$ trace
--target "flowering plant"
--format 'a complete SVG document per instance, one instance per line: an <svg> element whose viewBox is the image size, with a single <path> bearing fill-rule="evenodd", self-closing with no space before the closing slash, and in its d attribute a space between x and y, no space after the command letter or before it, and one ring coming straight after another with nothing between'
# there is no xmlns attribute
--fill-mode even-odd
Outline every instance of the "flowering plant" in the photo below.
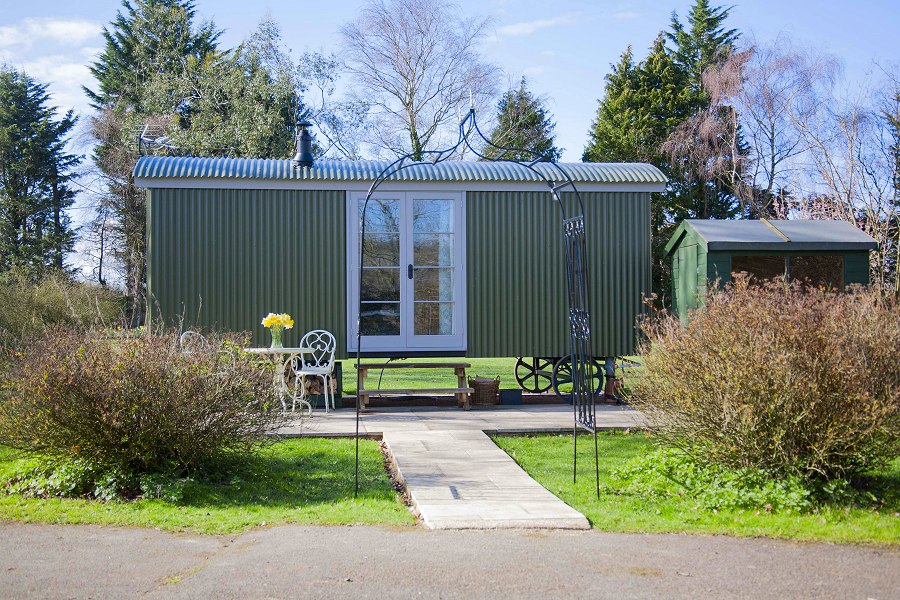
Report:
<svg viewBox="0 0 900 600"><path fill-rule="evenodd" d="M270 330L272 337L272 347L277 348L282 347L281 336L283 330L293 328L294 322L290 315L286 313L278 314L270 313L262 320L261 324Z"/></svg>
<svg viewBox="0 0 900 600"><path fill-rule="evenodd" d="M261 324L267 328L272 329L289 329L293 328L294 322L290 315L286 313L279 314L269 313L263 320Z"/></svg>

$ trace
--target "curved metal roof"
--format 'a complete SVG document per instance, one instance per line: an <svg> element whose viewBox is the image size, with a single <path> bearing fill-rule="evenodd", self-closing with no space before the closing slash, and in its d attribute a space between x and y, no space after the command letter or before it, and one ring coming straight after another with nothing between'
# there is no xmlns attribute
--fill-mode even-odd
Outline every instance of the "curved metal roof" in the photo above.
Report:
<svg viewBox="0 0 900 600"><path fill-rule="evenodd" d="M140 179L186 178L195 179L251 179L317 181L371 181L393 161L357 161L319 160L312 167L294 168L289 160L230 158L168 157L144 156L139 159L134 170L134 177ZM508 162L446 161L436 164L415 164L390 177L390 181L417 181L440 182L446 181L539 182L544 181L539 175L516 163ZM661 171L653 165L641 163L558 163L575 183L606 183L665 184L667 180ZM538 163L533 167L552 181L561 181L560 173L549 163Z"/></svg>

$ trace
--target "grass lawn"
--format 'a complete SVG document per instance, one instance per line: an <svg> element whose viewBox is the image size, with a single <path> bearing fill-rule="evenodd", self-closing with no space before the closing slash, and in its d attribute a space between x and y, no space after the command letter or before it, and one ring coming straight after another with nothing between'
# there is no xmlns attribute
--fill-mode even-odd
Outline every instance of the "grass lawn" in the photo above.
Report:
<svg viewBox="0 0 900 600"><path fill-rule="evenodd" d="M131 502L104 503L90 500L62 498L39 499L7 494L0 489L0 518L27 522L72 523L147 526L168 530L181 530L218 534L244 531L263 524L272 525L290 523L336 525L355 523L369 524L412 525L414 520L409 511L399 500L385 471L382 457L376 441L360 440L360 496L353 497L354 441L342 439L292 439L278 442L243 460L218 482L187 482L182 500L176 504L157 499L141 499ZM14 450L0 446L0 481L8 481L22 460Z"/></svg>
<svg viewBox="0 0 900 600"><path fill-rule="evenodd" d="M572 483L572 436L494 437L495 442L510 455L533 477L548 489L587 517L595 529L625 532L663 532L725 534L741 536L768 536L804 540L900 544L900 458L894 460L888 472L883 475L884 489L889 491L885 498L886 504L879 510L856 508L826 507L816 514L767 513L763 511L708 511L696 508L689 497L662 500L617 494L610 484L612 470L653 449L653 442L644 434L617 434L599 435L601 496L598 501L596 493L592 436L579 436L578 474L577 485Z"/></svg>
<svg viewBox="0 0 900 600"><path fill-rule="evenodd" d="M451 369L385 369L381 378L381 389L451 388L457 386L457 379ZM466 371L467 376L474 376L494 378L499 375L501 379L501 388L518 388L514 373L516 358L474 358L455 357L451 358L428 358L397 361L407 364L427 362L467 362L473 366ZM343 392L347 394L355 394L357 388L355 362L355 357L342 362L342 378ZM365 385L367 389L377 389L381 371L370 370ZM386 359L363 359L363 363L384 363Z"/></svg>

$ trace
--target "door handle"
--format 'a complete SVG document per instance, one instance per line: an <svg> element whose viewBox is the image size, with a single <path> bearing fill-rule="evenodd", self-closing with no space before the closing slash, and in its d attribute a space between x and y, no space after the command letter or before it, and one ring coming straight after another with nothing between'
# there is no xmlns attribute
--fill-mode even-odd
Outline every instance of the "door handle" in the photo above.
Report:
<svg viewBox="0 0 900 600"><path fill-rule="evenodd" d="M407 275L408 275L408 279L412 280L413 278L413 266L412 264L408 264Z"/></svg>

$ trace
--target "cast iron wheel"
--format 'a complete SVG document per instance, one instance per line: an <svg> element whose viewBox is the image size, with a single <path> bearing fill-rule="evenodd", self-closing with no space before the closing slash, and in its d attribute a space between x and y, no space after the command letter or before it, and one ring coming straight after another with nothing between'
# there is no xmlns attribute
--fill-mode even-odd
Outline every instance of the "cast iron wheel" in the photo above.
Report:
<svg viewBox="0 0 900 600"><path fill-rule="evenodd" d="M572 389L572 383L573 379L572 372L571 356L564 356L557 361L553 369L552 380L552 384L554 391L560 398L569 399ZM592 358L589 366L590 376L593 382L594 397L598 397L603 393L604 385L604 374L603 365L596 359Z"/></svg>
<svg viewBox="0 0 900 600"><path fill-rule="evenodd" d="M551 388L552 383L554 359L541 357L518 357L515 366L515 373L516 381L522 389L530 393L541 393L546 391Z"/></svg>

